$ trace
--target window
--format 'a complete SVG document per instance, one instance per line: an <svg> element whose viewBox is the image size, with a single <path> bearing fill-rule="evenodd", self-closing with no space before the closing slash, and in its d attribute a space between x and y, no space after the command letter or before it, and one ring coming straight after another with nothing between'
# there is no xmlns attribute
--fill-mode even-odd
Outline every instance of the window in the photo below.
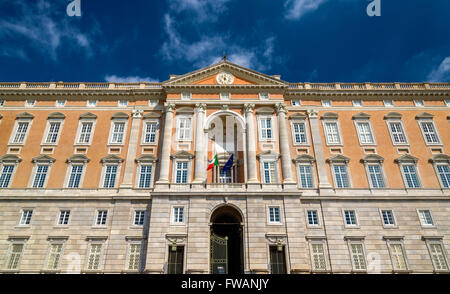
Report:
<svg viewBox="0 0 450 294"><path fill-rule="evenodd" d="M150 107L157 106L159 104L159 100L149 100L148 106L149 105Z"/></svg>
<svg viewBox="0 0 450 294"><path fill-rule="evenodd" d="M276 169L275 162L271 162L268 161L264 162L263 163L263 169L264 183L276 183L278 182L276 173Z"/></svg>
<svg viewBox="0 0 450 294"><path fill-rule="evenodd" d="M124 140L125 129L126 123L124 122L113 122L112 125L112 129L111 131L112 133L110 141L111 144L122 144Z"/></svg>
<svg viewBox="0 0 450 294"><path fill-rule="evenodd" d="M140 268L140 261L141 247L141 243L133 243L129 244L128 258L127 269L130 270L139 270Z"/></svg>
<svg viewBox="0 0 450 294"><path fill-rule="evenodd" d="M119 100L118 103L118 107L127 107L128 105L128 101L126 100Z"/></svg>
<svg viewBox="0 0 450 294"><path fill-rule="evenodd" d="M301 187L304 188L313 188L313 182L312 169L312 165L307 165L299 164L299 177L300 181L299 182Z"/></svg>
<svg viewBox="0 0 450 294"><path fill-rule="evenodd" d="M331 107L331 101L329 100L322 100L322 106L325 107Z"/></svg>
<svg viewBox="0 0 450 294"><path fill-rule="evenodd" d="M337 188L349 188L349 184L346 165L340 164L334 164L333 167L335 179L335 183Z"/></svg>
<svg viewBox="0 0 450 294"><path fill-rule="evenodd" d="M55 102L56 107L64 107L66 103L66 100L56 100L56 104Z"/></svg>
<svg viewBox="0 0 450 294"><path fill-rule="evenodd" d="M12 143L15 144L21 144L25 143L25 140L29 126L29 122L19 122L18 121L17 126L15 133L13 137Z"/></svg>
<svg viewBox="0 0 450 294"><path fill-rule="evenodd" d="M419 219L422 226L434 226L434 224L430 210L418 210Z"/></svg>
<svg viewBox="0 0 450 294"><path fill-rule="evenodd" d="M89 144L91 140L92 130L93 132L93 127L94 123L92 122L82 122L81 124L81 128L79 133L78 142L80 144L86 143Z"/></svg>
<svg viewBox="0 0 450 294"><path fill-rule="evenodd" d="M46 266L46 269L52 270L56 270L59 268L62 255L63 245L64 244L58 244L54 243L56 244L50 244L49 249Z"/></svg>
<svg viewBox="0 0 450 294"><path fill-rule="evenodd" d="M97 103L97 100L88 100L87 103L87 107L96 107Z"/></svg>
<svg viewBox="0 0 450 294"><path fill-rule="evenodd" d="M144 139L143 143L156 143L157 137L157 132L159 128L159 126L158 122L154 121L152 122L146 122L144 128L144 133L143 135Z"/></svg>
<svg viewBox="0 0 450 294"><path fill-rule="evenodd" d="M434 123L431 121L422 121L420 122L419 122L422 132L424 138L427 145L430 144L430 145L435 144L440 144L440 139L435 127Z"/></svg>
<svg viewBox="0 0 450 294"><path fill-rule="evenodd" d="M402 270L406 270L408 269L404 251L403 246L401 243L397 242L389 242L388 244L391 255L392 262L394 271Z"/></svg>
<svg viewBox="0 0 450 294"><path fill-rule="evenodd" d="M173 207L173 223L183 223L184 221L184 207Z"/></svg>
<svg viewBox="0 0 450 294"><path fill-rule="evenodd" d="M381 165L379 164L367 164L367 169L369 176L371 188L385 188L385 184Z"/></svg>
<svg viewBox="0 0 450 294"><path fill-rule="evenodd" d="M277 205L277 207L269 207L269 223L279 223L281 222L280 215L280 209Z"/></svg>
<svg viewBox="0 0 450 294"><path fill-rule="evenodd" d="M341 144L341 141L339 133L338 126L337 122L325 122L324 125L326 137L327 145L337 145Z"/></svg>
<svg viewBox="0 0 450 294"><path fill-rule="evenodd" d="M416 107L423 107L424 105L424 101L422 100L414 100L414 103Z"/></svg>
<svg viewBox="0 0 450 294"><path fill-rule="evenodd" d="M313 226L318 226L319 224L318 214L317 210L307 210L308 225Z"/></svg>
<svg viewBox="0 0 450 294"><path fill-rule="evenodd" d="M184 246L178 246L174 247L169 245L169 249L167 273L170 274L183 274L184 253Z"/></svg>
<svg viewBox="0 0 450 294"><path fill-rule="evenodd" d="M106 210L97 210L96 225L99 226L106 226L107 217L108 211Z"/></svg>
<svg viewBox="0 0 450 294"><path fill-rule="evenodd" d="M48 130L47 135L44 143L51 144L57 143L57 141L61 125L61 122L49 122L48 126Z"/></svg>
<svg viewBox="0 0 450 294"><path fill-rule="evenodd" d="M181 141L184 140L190 140L191 138L191 118L187 117L178 117L177 120L177 139Z"/></svg>
<svg viewBox="0 0 450 294"><path fill-rule="evenodd" d="M259 99L262 100L269 100L269 93L265 92L261 92L263 93L259 93Z"/></svg>
<svg viewBox="0 0 450 294"><path fill-rule="evenodd" d="M353 269L357 271L360 270L366 270L366 262L365 257L363 244L361 243L352 243L354 242L350 243L350 250L352 263Z"/></svg>
<svg viewBox="0 0 450 294"><path fill-rule="evenodd" d="M115 186L118 169L118 165L106 165L104 168L105 171L104 176L103 188L114 188Z"/></svg>
<svg viewBox="0 0 450 294"><path fill-rule="evenodd" d="M223 100L230 100L230 93L228 92L221 92L220 95L220 99Z"/></svg>
<svg viewBox="0 0 450 294"><path fill-rule="evenodd" d="M307 142L307 137L306 132L305 123L300 123L294 122L293 124L292 122L293 131L293 135L294 143L297 144L306 144Z"/></svg>
<svg viewBox="0 0 450 294"><path fill-rule="evenodd" d="M34 107L35 105L36 100L26 100L25 105L25 107Z"/></svg>
<svg viewBox="0 0 450 294"><path fill-rule="evenodd" d="M231 170L232 169L228 169L224 170L223 168L220 168L219 175L219 183L232 183Z"/></svg>
<svg viewBox="0 0 450 294"><path fill-rule="evenodd" d="M352 103L354 107L361 107L362 105L362 100L353 100Z"/></svg>
<svg viewBox="0 0 450 294"><path fill-rule="evenodd" d="M375 144L375 141L373 136L372 133L371 127L369 122L356 122L357 129L359 137L360 143L362 145Z"/></svg>
<svg viewBox="0 0 450 294"><path fill-rule="evenodd" d="M266 117L264 118L260 118L259 123L260 121L260 140L263 141L269 141L273 139L272 122L272 118L270 117Z"/></svg>
<svg viewBox="0 0 450 294"><path fill-rule="evenodd" d="M439 177L441 180L442 186L446 188L450 188L450 168L449 164L437 164L436 167ZM0 188L1 186L1 177L0 179Z"/></svg>
<svg viewBox="0 0 450 294"><path fill-rule="evenodd" d="M385 226L396 226L394 217L393 212L392 210L381 210L382 219L384 227Z"/></svg>
<svg viewBox="0 0 450 294"><path fill-rule="evenodd" d="M90 245L87 263L87 270L99 270L100 268L101 255L102 249L102 245L104 244L98 243L91 243Z"/></svg>
<svg viewBox="0 0 450 294"><path fill-rule="evenodd" d="M134 225L137 226L143 226L145 222L145 217L146 213L145 210L135 210Z"/></svg>
<svg viewBox="0 0 450 294"><path fill-rule="evenodd" d="M420 183L417 175L416 168L414 164L402 164L402 169L405 181L407 188L420 188Z"/></svg>
<svg viewBox="0 0 450 294"><path fill-rule="evenodd" d="M296 99L292 99L294 100L291 100L291 105L294 106L300 106L301 104L300 100Z"/></svg>
<svg viewBox="0 0 450 294"><path fill-rule="evenodd" d="M24 210L23 209L22 214L19 225L30 225L33 212L33 210Z"/></svg>
<svg viewBox="0 0 450 294"><path fill-rule="evenodd" d="M449 269L445 253L442 245L440 241L429 241L428 244L429 250L434 268L434 269L438 271L443 270L447 271Z"/></svg>
<svg viewBox="0 0 450 294"><path fill-rule="evenodd" d="M345 222L346 226L357 226L357 222L356 213L354 210L344 210L344 214Z"/></svg>
<svg viewBox="0 0 450 294"><path fill-rule="evenodd" d="M11 270L15 270L19 268L20 263L22 256L24 248L24 244L22 243L14 243L10 245L9 255L6 262L6 269Z"/></svg>
<svg viewBox="0 0 450 294"><path fill-rule="evenodd" d="M44 186L47 175L49 169L49 165L38 165L36 169L36 171L32 187L35 188L43 188Z"/></svg>
<svg viewBox="0 0 450 294"><path fill-rule="evenodd" d="M61 210L59 216L58 221L58 225L68 225L69 221L70 214L70 210Z"/></svg>
<svg viewBox="0 0 450 294"><path fill-rule="evenodd" d="M284 246L278 247L280 246L269 246L270 258L270 273L273 274L286 274L285 250Z"/></svg>
<svg viewBox="0 0 450 294"><path fill-rule="evenodd" d="M68 188L78 188L80 187L81 179L83 172L84 166L82 165L72 165L68 183Z"/></svg>
<svg viewBox="0 0 450 294"><path fill-rule="evenodd" d="M326 270L326 263L324 245L323 243L319 243L313 242L315 243L311 243L311 256L312 260L313 270L318 270L318 271L322 270Z"/></svg>
<svg viewBox="0 0 450 294"><path fill-rule="evenodd" d="M384 106L387 107L392 107L394 106L393 101L394 100L383 100Z"/></svg>
<svg viewBox="0 0 450 294"><path fill-rule="evenodd" d="M389 122L388 124L392 140L394 145L407 145L408 143L406 136L404 132L403 126L401 122Z"/></svg>
<svg viewBox="0 0 450 294"><path fill-rule="evenodd" d="M176 183L187 183L188 177L188 162L177 162L176 165Z"/></svg>
<svg viewBox="0 0 450 294"><path fill-rule="evenodd" d="M150 188L152 180L152 165L140 165L139 168L139 188Z"/></svg>
<svg viewBox="0 0 450 294"><path fill-rule="evenodd" d="M0 181L0 188L8 188L14 171L15 165L3 165L1 166Z"/></svg>
<svg viewBox="0 0 450 294"><path fill-rule="evenodd" d="M181 100L190 100L192 96L193 95L189 92L182 92L181 95Z"/></svg>

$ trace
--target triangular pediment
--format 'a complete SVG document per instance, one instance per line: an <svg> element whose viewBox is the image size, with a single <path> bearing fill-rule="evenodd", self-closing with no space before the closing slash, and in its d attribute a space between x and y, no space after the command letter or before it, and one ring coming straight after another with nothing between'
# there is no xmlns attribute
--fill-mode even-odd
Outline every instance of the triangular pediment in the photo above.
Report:
<svg viewBox="0 0 450 294"><path fill-rule="evenodd" d="M287 83L279 79L279 76L272 76L261 73L241 66L230 62L227 60L222 60L222 61L186 74L177 76L172 76L172 78L162 83L163 87L195 85L196 86L206 85L227 86L252 86L259 85L274 86L287 87ZM220 77L223 74L227 75L228 79L221 80Z"/></svg>

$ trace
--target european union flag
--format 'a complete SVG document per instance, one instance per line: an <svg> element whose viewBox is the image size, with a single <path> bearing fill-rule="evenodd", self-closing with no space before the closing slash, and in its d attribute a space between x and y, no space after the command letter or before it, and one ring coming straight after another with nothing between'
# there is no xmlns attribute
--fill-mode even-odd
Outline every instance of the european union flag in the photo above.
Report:
<svg viewBox="0 0 450 294"><path fill-rule="evenodd" d="M224 172L230 170L233 165L233 154L232 154L222 169Z"/></svg>

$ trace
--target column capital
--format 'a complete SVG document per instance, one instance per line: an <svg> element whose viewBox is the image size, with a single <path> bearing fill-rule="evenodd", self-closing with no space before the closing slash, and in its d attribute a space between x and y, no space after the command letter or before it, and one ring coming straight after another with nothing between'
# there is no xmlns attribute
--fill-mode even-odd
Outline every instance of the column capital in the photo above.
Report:
<svg viewBox="0 0 450 294"><path fill-rule="evenodd" d="M140 118L138 119L142 118L143 112L143 110L138 110L134 109L136 110L132 110L132 117L135 118Z"/></svg>
<svg viewBox="0 0 450 294"><path fill-rule="evenodd" d="M175 104L174 103L170 103L166 102L165 104L164 102L164 108L165 112L173 112L175 108Z"/></svg>
<svg viewBox="0 0 450 294"><path fill-rule="evenodd" d="M197 111L201 112L205 112L207 107L207 104L202 103L199 103L195 104L195 109L196 107Z"/></svg>
<svg viewBox="0 0 450 294"><path fill-rule="evenodd" d="M277 112L277 114L281 113L285 113L286 115L287 111L285 103L277 103L275 106L275 108Z"/></svg>
<svg viewBox="0 0 450 294"><path fill-rule="evenodd" d="M244 109L245 113L252 113L254 111L255 105L256 104L246 104L248 103L244 104Z"/></svg>
<svg viewBox="0 0 450 294"><path fill-rule="evenodd" d="M309 117L310 118L318 118L318 111L314 109L309 109L308 111L307 109L307 113Z"/></svg>

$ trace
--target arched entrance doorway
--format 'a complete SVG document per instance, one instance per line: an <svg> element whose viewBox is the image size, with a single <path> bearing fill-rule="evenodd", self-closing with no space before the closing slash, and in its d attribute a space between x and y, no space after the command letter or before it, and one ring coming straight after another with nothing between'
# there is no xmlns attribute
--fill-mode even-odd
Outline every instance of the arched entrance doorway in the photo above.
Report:
<svg viewBox="0 0 450 294"><path fill-rule="evenodd" d="M225 205L216 209L211 216L211 224L210 257L210 273L215 274L219 274L223 273L230 274L242 274L244 271L243 244L242 216L237 209L229 205Z"/></svg>

